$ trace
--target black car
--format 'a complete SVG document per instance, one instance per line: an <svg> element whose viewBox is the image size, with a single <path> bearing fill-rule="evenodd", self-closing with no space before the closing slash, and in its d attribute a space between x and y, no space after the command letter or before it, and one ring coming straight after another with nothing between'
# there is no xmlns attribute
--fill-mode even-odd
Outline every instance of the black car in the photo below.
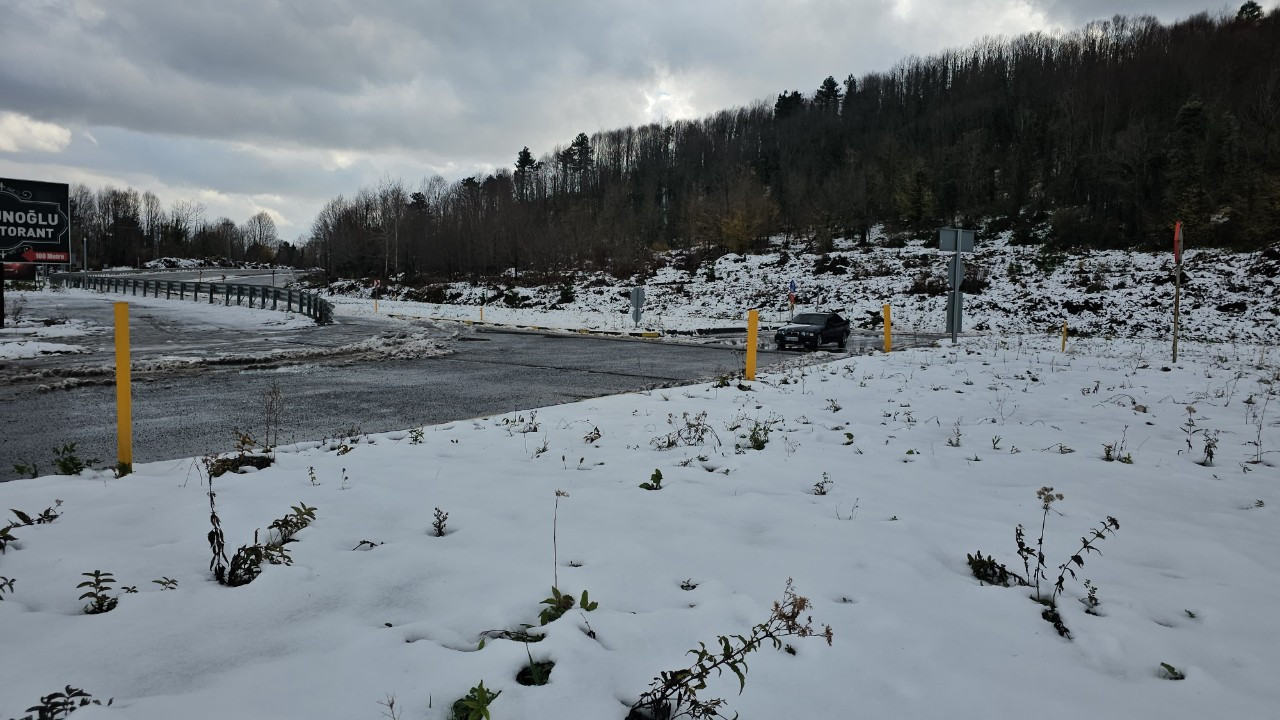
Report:
<svg viewBox="0 0 1280 720"><path fill-rule="evenodd" d="M779 350L785 349L788 345L816 349L819 345L835 342L839 348L843 349L850 334L850 323L835 312L826 313L802 313L794 317L790 323L777 331L775 335L775 342Z"/></svg>

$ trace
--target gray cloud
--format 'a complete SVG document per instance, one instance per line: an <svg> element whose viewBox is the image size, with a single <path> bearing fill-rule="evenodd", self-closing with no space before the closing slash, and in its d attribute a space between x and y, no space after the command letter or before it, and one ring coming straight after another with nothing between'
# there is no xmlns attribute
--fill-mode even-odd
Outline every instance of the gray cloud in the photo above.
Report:
<svg viewBox="0 0 1280 720"><path fill-rule="evenodd" d="M647 0L470 1L418 0L0 0L0 109L74 131L78 137L55 157L2 152L10 167L80 168L96 177L147 178L168 188L198 188L244 198L263 193L296 198L296 207L317 209L325 199L387 174L415 181L436 171L452 178L509 163L523 144L540 154L581 132L701 114L798 89L810 93L824 76L885 70L904 56L965 45L982 36L1071 27L1116 13L1149 13L1170 21L1204 9L1192 0L708 0L678 3Z"/></svg>

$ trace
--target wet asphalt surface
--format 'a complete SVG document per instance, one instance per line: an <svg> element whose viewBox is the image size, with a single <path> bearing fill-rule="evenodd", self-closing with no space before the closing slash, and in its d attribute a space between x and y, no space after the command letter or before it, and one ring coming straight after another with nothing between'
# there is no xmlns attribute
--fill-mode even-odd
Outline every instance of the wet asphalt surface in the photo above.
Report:
<svg viewBox="0 0 1280 720"><path fill-rule="evenodd" d="M133 395L134 461L145 462L230 451L236 428L262 436L264 396L277 384L285 400L281 442L313 440L352 432L381 432L577 401L582 399L708 379L742 369L742 347L670 343L566 334L471 329L464 326L418 323L409 330L437 339L450 354L406 359L340 355L284 363L216 365L134 372ZM42 474L52 472L53 449L74 441L80 458L96 458L109 466L115 463L115 388L103 367L112 363L110 332L55 341L89 346L91 353L0 362L0 481L17 478L13 464L36 462ZM341 324L283 329L269 327L239 328L224 322L185 323L180 302L171 307L130 308L134 366L150 358L217 354L232 350L338 346L406 327L405 323L381 318L341 318ZM110 328L111 304L118 296L62 299L61 312ZM51 372L55 381L96 366L99 374L85 373L86 384L49 391ZM797 353L760 352L759 364L762 369ZM849 349L856 354L875 346L877 339L853 337ZM44 379L17 379L33 370L46 374Z"/></svg>
<svg viewBox="0 0 1280 720"><path fill-rule="evenodd" d="M403 359L336 356L266 367L235 365L133 373L134 462L148 462L231 450L235 427L261 436L264 395L277 383L285 400L282 441L317 439L351 431L380 432L543 406L712 377L741 367L742 350L723 346L695 346L561 334L486 331L474 332L459 326L426 326L413 329L438 337L449 355ZM13 464L35 462L44 474L52 471L53 448L74 442L80 458L97 458L110 466L115 460L115 388L101 367L112 363L110 332L53 340L89 347L88 354L48 356L0 362L0 376L11 380L0 385L0 481L16 478ZM389 320L342 318L342 324L285 329L239 328L217 323L184 326L180 302L171 309L130 307L134 365L149 359L271 347L333 347L369 337L406 324ZM95 298L61 298L61 313L108 328L115 295ZM47 390L53 382L82 375L87 383L68 389ZM39 379L14 379L33 370L47 374ZM768 365L770 353L762 353L761 366Z"/></svg>
<svg viewBox="0 0 1280 720"><path fill-rule="evenodd" d="M725 348L680 346L590 338L485 332L456 341L458 351L447 356L406 360L383 360L331 365L320 363L266 370L209 368L197 373L161 374L133 384L133 411L135 463L231 450L234 427L261 435L263 398L276 382L284 396L283 440L317 439L351 431L378 432L556 404L711 376L735 368L737 353ZM115 462L115 387L93 386L41 393L32 382L0 386L0 406L3 410L0 478L13 479L12 463L33 460L47 467L54 446L76 441L78 455Z"/></svg>

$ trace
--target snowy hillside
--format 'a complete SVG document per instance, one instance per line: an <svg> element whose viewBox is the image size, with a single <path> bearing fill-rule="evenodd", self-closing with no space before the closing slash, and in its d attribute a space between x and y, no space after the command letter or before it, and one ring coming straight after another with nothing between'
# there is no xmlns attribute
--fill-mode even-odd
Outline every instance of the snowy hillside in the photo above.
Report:
<svg viewBox="0 0 1280 720"><path fill-rule="evenodd" d="M708 266L681 270L679 254L663 254L661 266L650 277L619 280L605 274L580 274L568 285L537 286L454 283L424 290L389 286L384 299L419 301L387 305L396 313L477 320L479 306L486 301L486 321L551 327L614 330L632 329L628 290L642 280L647 292L641 327L656 331L740 325L747 309L761 308L763 321L776 324L787 319L788 282L796 281L799 307L845 312L857 327L874 328L884 303L891 303L894 323L905 329L942 332L945 324L945 277L948 254L912 241L903 247L885 247L886 238L876 233L868 247L842 241L826 256L777 251L758 255L727 255ZM980 334L1058 333L1064 320L1077 337L1168 338L1172 322L1173 285L1172 254L1117 251L1047 254L1032 246L1012 246L1001 236L978 239L976 254L966 256L967 280L975 289L965 297L965 331ZM1208 250L1190 250L1185 255L1182 318L1183 338L1219 342L1275 342L1280 339L1280 245L1259 253L1237 254ZM373 290L369 282L345 281L334 286L335 293L367 298Z"/></svg>

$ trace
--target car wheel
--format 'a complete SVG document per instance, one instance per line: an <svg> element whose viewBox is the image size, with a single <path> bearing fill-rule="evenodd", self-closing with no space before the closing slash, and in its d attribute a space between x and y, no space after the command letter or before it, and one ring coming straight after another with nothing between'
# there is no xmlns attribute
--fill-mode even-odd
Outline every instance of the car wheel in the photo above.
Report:
<svg viewBox="0 0 1280 720"><path fill-rule="evenodd" d="M807 343L806 346L810 351L816 351L819 346L819 341L816 339Z"/></svg>
<svg viewBox="0 0 1280 720"><path fill-rule="evenodd" d="M786 347L785 343L779 342L775 344L778 351L784 351Z"/></svg>
<svg viewBox="0 0 1280 720"><path fill-rule="evenodd" d="M839 349L845 349L847 344L847 340L849 336L849 332L847 331L840 336L837 342Z"/></svg>

